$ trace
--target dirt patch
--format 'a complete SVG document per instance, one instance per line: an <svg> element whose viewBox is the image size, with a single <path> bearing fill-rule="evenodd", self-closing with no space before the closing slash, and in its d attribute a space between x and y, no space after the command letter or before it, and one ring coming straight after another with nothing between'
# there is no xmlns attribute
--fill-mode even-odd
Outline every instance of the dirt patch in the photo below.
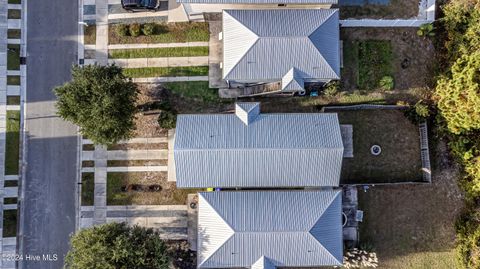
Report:
<svg viewBox="0 0 480 269"><path fill-rule="evenodd" d="M412 18L418 16L419 10L419 0L390 0L388 5L369 4L368 1L364 1L366 4L359 6L352 6L342 5L340 0L340 18L343 19L355 18L356 19L366 18L375 19L407 19Z"/></svg>
<svg viewBox="0 0 480 269"><path fill-rule="evenodd" d="M108 160L107 162L107 166L110 167L118 167L137 166L166 166L168 162L168 160Z"/></svg>
<svg viewBox="0 0 480 269"><path fill-rule="evenodd" d="M135 119L136 129L134 132L134 137L144 137L142 138L167 136L168 130L161 128L158 123L158 114L141 113L137 113ZM138 89L139 93L137 100L137 106L143 105L150 102L164 100L168 98L168 96L164 89L157 85L149 84L137 84Z"/></svg>
<svg viewBox="0 0 480 269"><path fill-rule="evenodd" d="M168 143L127 143L125 144L117 144L109 146L108 145L108 150L138 150L157 149L168 149Z"/></svg>
<svg viewBox="0 0 480 269"><path fill-rule="evenodd" d="M446 165L445 159L448 154L444 141L440 141L435 148L435 154L433 160L434 165L432 184L424 184L381 186L376 186L365 192L359 190L360 209L364 210L364 221L361 225L360 240L373 246L379 257L381 268L405 268L405 264L399 264L399 257L418 254L422 252L429 253L445 253L435 259L445 259L444 264L452 264L451 252L454 246L455 238L454 221L463 208L463 196L457 185L459 174L458 166ZM443 266L438 268L453 268L451 267Z"/></svg>
<svg viewBox="0 0 480 269"><path fill-rule="evenodd" d="M392 67L395 84L395 89L402 90L412 88L432 86L434 79L435 55L434 47L430 39L417 36L415 28L341 28L341 38L344 43L344 67L342 70L342 87L346 90L357 90L358 70L358 62L355 61L355 57L349 49L354 41L363 40L383 40L390 41L393 52Z"/></svg>

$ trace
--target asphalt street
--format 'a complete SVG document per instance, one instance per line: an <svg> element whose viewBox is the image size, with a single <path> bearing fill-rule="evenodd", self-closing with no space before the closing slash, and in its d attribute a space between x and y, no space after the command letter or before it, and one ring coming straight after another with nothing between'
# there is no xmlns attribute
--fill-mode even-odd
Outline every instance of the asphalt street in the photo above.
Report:
<svg viewBox="0 0 480 269"><path fill-rule="evenodd" d="M71 78L70 68L76 62L77 48L78 0L29 0L27 4L27 101L25 122L26 140L25 172L23 182L25 188L22 217L23 236L20 246L24 261L19 263L23 269L63 268L63 259L68 250L69 235L75 230L75 216L77 153L77 130L75 126L65 122L55 115L55 97L52 90L55 86L61 85ZM39 254L39 260L27 260L28 256L35 258ZM55 254L59 257L55 261Z"/></svg>

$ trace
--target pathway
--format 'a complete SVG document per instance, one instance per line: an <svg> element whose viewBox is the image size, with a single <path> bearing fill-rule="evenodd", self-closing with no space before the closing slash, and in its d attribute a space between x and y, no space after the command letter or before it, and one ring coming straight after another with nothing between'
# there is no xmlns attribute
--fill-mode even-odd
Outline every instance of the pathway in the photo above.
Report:
<svg viewBox="0 0 480 269"><path fill-rule="evenodd" d="M171 57L149 58L141 58L119 59L109 59L108 61L109 65L114 63L119 66L125 68L133 68L156 67L177 67L200 66L208 66L208 56L199 56L197 57Z"/></svg>
<svg viewBox="0 0 480 269"><path fill-rule="evenodd" d="M20 102L13 103L8 99L16 96L19 101L21 93L24 89L25 85L25 65L20 65L18 69L9 69L7 64L8 60L8 54L12 52L8 45L13 44L20 46L20 50L15 49L13 54L23 55L25 48L24 41L21 36L8 36L8 30L18 29L22 29L23 19L17 19L8 19L8 10L21 10L20 17L26 16L21 4L8 4L8 0L0 0L0 221L0 251L0 256L16 254L16 237L3 238L3 226L4 210L18 210L17 202L5 204L4 198L18 198L18 187L5 187L5 179L18 185L19 178L17 170L15 175L6 175L5 159L7 158L6 153L6 144L11 141L6 141L7 123L7 111L20 111L21 107ZM0 259L0 268L15 268L15 263L10 262L5 259ZM17 77L15 85L11 85L11 79Z"/></svg>

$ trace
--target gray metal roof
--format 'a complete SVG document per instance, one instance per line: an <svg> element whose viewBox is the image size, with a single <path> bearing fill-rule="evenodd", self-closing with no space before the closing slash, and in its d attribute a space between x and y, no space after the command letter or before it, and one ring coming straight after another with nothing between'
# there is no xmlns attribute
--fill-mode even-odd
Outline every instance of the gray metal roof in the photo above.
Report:
<svg viewBox="0 0 480 269"><path fill-rule="evenodd" d="M339 35L339 14L337 9L284 9L280 10L223 10L223 39L224 47L223 78L228 80L247 81L279 81L294 67L297 71L299 77L306 79L327 80L340 78Z"/></svg>
<svg viewBox="0 0 480 269"><path fill-rule="evenodd" d="M245 124L242 106L237 106L236 114L218 114L178 115L177 119L174 152L177 186L189 188L200 187L289 187L312 186L338 186L340 177L343 152L343 146L337 114L319 113L254 114L246 115L250 122ZM250 108L250 113L257 113L258 110Z"/></svg>
<svg viewBox="0 0 480 269"><path fill-rule="evenodd" d="M337 266L342 265L343 252L341 214L341 192L337 190L326 190L322 191L281 191L205 192L199 194L198 237L198 268L223 268L256 267L262 262L265 268L280 267Z"/></svg>

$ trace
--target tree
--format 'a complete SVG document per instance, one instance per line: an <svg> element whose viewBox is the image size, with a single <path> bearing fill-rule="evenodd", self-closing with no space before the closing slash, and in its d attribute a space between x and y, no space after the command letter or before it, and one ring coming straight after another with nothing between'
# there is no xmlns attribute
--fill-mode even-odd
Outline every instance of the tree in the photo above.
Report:
<svg viewBox="0 0 480 269"><path fill-rule="evenodd" d="M121 268L130 269L168 269L171 264L166 244L159 237L158 232L137 226L130 227L123 223L110 223L81 230L71 237L70 243L71 248L66 257L65 262L66 268L75 269L117 269Z"/></svg>
<svg viewBox="0 0 480 269"><path fill-rule="evenodd" d="M455 62L451 69L451 77L444 77L437 82L436 92L438 99L438 107L446 120L448 128L453 134L459 134L480 129L480 51L470 54L464 55Z"/></svg>
<svg viewBox="0 0 480 269"><path fill-rule="evenodd" d="M137 110L135 104L138 93L136 86L132 81L124 76L121 68L113 65L107 66L89 65L84 67L76 66L72 67L72 81L54 89L54 91L58 99L56 106L58 110L57 114L64 119L70 121L79 126L81 133L89 138L96 144L100 144L107 145L116 143L120 140L130 138L135 127L134 120L134 116Z"/></svg>

